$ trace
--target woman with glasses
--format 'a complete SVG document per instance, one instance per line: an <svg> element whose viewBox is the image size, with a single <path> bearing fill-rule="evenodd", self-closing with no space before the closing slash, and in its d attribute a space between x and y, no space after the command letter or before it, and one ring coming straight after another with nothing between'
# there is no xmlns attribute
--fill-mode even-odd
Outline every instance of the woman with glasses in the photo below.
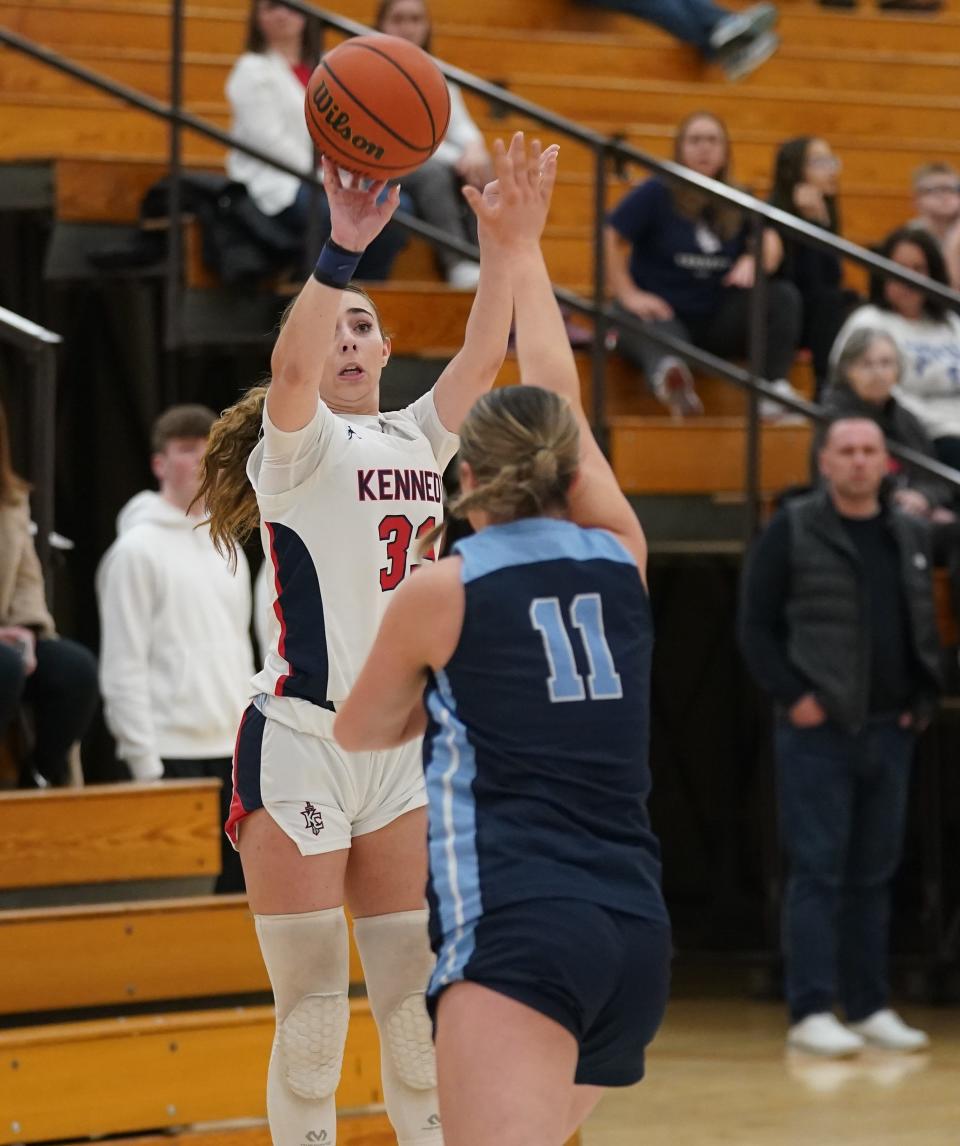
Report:
<svg viewBox="0 0 960 1146"><path fill-rule="evenodd" d="M764 231L759 251L754 249L749 218L738 207L699 188L655 175L635 185L608 215L605 236L608 281L616 309L648 323L653 330L688 342L713 354L741 359L747 357L751 288L755 280L758 256L769 274L777 270L783 253L780 239L771 228ZM701 414L704 409L685 361L624 325L619 330L618 350L630 363L642 369L655 396L677 416ZM676 131L673 160L698 175L729 184L732 159L728 131L722 120L710 113L697 111L683 120ZM784 280L773 280L768 288L766 354L762 373L782 392L793 394L788 379L798 341L801 304L794 287Z"/></svg>
<svg viewBox="0 0 960 1146"><path fill-rule="evenodd" d="M843 321L858 300L854 292L843 289L840 257L830 251L807 245L783 233L784 256L779 275L797 286L803 305L803 323L800 344L811 351L818 396L828 376L830 350ZM809 136L802 136L785 141L776 154L770 204L834 234L840 235L839 178L841 163L825 140Z"/></svg>
<svg viewBox="0 0 960 1146"><path fill-rule="evenodd" d="M866 327L879 329L893 338L902 354L903 366L898 389L899 398L920 420L933 442L938 458L947 465L960 469L960 317L944 302L902 282L877 275L872 278L870 303L855 309L839 333L830 357L838 361L853 331ZM946 267L939 243L924 229L907 227L891 232L877 249L877 253L906 269L947 286Z"/></svg>

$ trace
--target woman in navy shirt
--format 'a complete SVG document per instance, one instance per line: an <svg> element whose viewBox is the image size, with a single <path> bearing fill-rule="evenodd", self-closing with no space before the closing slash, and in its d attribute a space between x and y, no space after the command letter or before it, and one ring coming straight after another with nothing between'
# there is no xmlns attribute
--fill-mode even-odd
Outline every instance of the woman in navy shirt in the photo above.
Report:
<svg viewBox="0 0 960 1146"><path fill-rule="evenodd" d="M750 294L756 271L755 255L749 249L749 220L741 211L691 187L672 185L655 176L635 186L610 214L606 231L607 261L615 306L652 324L659 330L723 357L746 357L748 343ZM656 396L679 415L703 412L689 369L682 360L627 329L621 329L618 346L625 357L644 372ZM768 289L765 377L789 389L787 379L799 339L801 312L800 297L792 282L772 281ZM699 174L727 183L731 151L725 125L715 116L699 112L685 119L678 129L673 159ZM783 256L782 242L772 230L764 233L762 256L767 273L775 272Z"/></svg>

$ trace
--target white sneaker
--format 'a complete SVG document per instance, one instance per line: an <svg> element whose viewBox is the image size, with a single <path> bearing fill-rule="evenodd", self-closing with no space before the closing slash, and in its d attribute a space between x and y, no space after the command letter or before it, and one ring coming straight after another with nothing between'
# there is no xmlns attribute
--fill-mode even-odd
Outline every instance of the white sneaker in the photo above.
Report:
<svg viewBox="0 0 960 1146"><path fill-rule="evenodd" d="M772 399L761 397L759 403L759 414L761 419L766 422L776 422L782 424L803 424L806 420L800 415L781 405ZM803 396L785 379L780 379L771 383L771 389L778 393L788 397L803 400Z"/></svg>
<svg viewBox="0 0 960 1146"><path fill-rule="evenodd" d="M925 1032L908 1026L895 1011L888 1009L881 1009L862 1021L849 1024L849 1029L861 1037L872 1046L893 1051L914 1052L927 1049L931 1042Z"/></svg>
<svg viewBox="0 0 960 1146"><path fill-rule="evenodd" d="M843 1026L831 1012L811 1014L789 1029L787 1037L787 1046L806 1053L835 1058L841 1058L855 1055L864 1049L866 1044L864 1038Z"/></svg>
<svg viewBox="0 0 960 1146"><path fill-rule="evenodd" d="M447 272L447 281L450 286L459 289L475 289L478 283L480 275L480 268L478 263L465 259L452 265Z"/></svg>
<svg viewBox="0 0 960 1146"><path fill-rule="evenodd" d="M669 356L660 361L651 383L654 394L671 412L675 417L697 416L703 414L703 404L696 392L692 375L686 363L677 357Z"/></svg>

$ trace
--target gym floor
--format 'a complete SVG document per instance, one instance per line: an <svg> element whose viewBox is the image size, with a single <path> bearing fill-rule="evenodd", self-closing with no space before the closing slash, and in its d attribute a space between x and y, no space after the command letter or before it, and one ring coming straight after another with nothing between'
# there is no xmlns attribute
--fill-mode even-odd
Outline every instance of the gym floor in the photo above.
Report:
<svg viewBox="0 0 960 1146"><path fill-rule="evenodd" d="M583 1146L956 1146L960 1143L960 1008L898 1007L906 1020L931 1034L931 1052L921 1055L897 1055L875 1051L844 1061L819 1060L785 1051L786 1018L782 1004L681 993L670 1004L666 1020L648 1056L646 1081L633 1088L609 1091L583 1130Z"/></svg>

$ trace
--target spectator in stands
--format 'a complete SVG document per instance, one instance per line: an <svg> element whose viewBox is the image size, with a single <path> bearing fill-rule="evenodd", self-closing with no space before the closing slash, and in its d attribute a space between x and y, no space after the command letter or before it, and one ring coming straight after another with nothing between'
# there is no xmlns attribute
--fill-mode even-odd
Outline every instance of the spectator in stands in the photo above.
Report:
<svg viewBox="0 0 960 1146"><path fill-rule="evenodd" d="M874 419L844 417L831 424L818 457L824 487L786 503L751 552L744 575L740 627L742 650L756 682L773 695L778 705L776 747L780 824L789 867L783 925L790 1046L821 1055L850 1055L869 1044L893 1050L919 1050L929 1043L924 1032L909 1028L889 1006L887 977L890 886L901 858L911 763L917 732L929 720L939 683L939 653L926 526L914 517L890 509L880 496L889 461L881 432ZM832 1012L839 996L848 1025L842 1025Z"/></svg>
<svg viewBox="0 0 960 1146"><path fill-rule="evenodd" d="M925 229L937 239L941 246L946 264L948 281L954 289L960 289L960 175L954 167L946 163L938 162L921 166L914 175L913 186L916 215L909 225Z"/></svg>
<svg viewBox="0 0 960 1146"><path fill-rule="evenodd" d="M98 699L96 659L85 647L58 636L45 599L43 576L34 545L29 503L29 486L13 471L5 411L0 403L0 739L4 738L23 704L33 715L32 752L18 764L20 787L69 784L68 754L71 746L81 739L95 715Z"/></svg>
<svg viewBox="0 0 960 1146"><path fill-rule="evenodd" d="M781 277L795 284L802 298L803 322L800 343L811 351L818 395L826 381L831 347L847 314L859 300L855 293L843 289L841 260L833 252L808 245L783 233L784 258L779 271ZM838 180L841 164L826 141L812 136L802 136L787 141L779 147L775 161L771 205L835 234L840 234L840 215L838 199Z"/></svg>
<svg viewBox="0 0 960 1146"><path fill-rule="evenodd" d="M234 569L214 548L201 512L193 508L200 484L200 465L215 413L204 406L186 405L169 408L155 423L152 433L152 470L159 483L159 492L143 491L126 504L118 516L118 537L102 559L96 582L101 618L101 681L107 723L117 743L117 751L135 780L214 778L221 780L221 811L226 818L232 791L232 757L236 728L248 695L253 663L250 639L251 593L249 570L241 551ZM243 890L240 861L223 835L222 868L217 891Z"/></svg>
<svg viewBox="0 0 960 1146"><path fill-rule="evenodd" d="M837 357L828 387L823 396L823 408L832 418L843 417L869 418L878 423L886 439L909 448L932 460L937 460L934 446L921 421L897 399L897 389L902 368L901 353L890 335L874 328L861 327L850 334ZM893 502L900 510L922 518L935 517L943 522L954 521L954 515L947 507L952 499L952 490L944 483L889 457L888 489ZM825 434L822 426L815 436L813 455L815 467Z"/></svg>
<svg viewBox="0 0 960 1146"><path fill-rule="evenodd" d="M308 175L316 170L314 148L306 126L304 111L305 88L319 57L317 24L278 0L252 0L245 50L234 65L226 82L226 93L233 113L232 134L245 143ZM330 232L329 210L323 191L314 196L313 189L296 177L235 150L228 153L227 172L230 178L245 185L256 206L289 230L300 241L306 236L313 202L319 214L318 239L321 244ZM357 278L380 280L388 278L395 258L408 240L400 225L391 223L365 253L357 272Z"/></svg>
<svg viewBox="0 0 960 1146"><path fill-rule="evenodd" d="M773 31L778 19L777 7L770 3L759 3L741 12L732 12L709 0L579 0L588 5L627 13L652 23L679 39L694 46L706 60L718 63L730 80L737 80L749 74L773 55L780 43L779 38Z"/></svg>
<svg viewBox="0 0 960 1146"><path fill-rule="evenodd" d="M877 328L893 337L903 356L903 369L900 381L900 399L921 421L933 441L939 460L960 470L960 316L947 309L945 304L906 284L876 276L872 279L870 303L854 311L839 333L831 357L835 362L852 332L863 327ZM904 267L944 285L947 281L943 255L935 239L924 230L907 227L891 232L878 248L879 253Z"/></svg>
<svg viewBox="0 0 960 1146"><path fill-rule="evenodd" d="M926 163L917 169L913 177L913 197L916 214L910 225L928 231L944 247L951 234L960 224L960 174L947 162Z"/></svg>
<svg viewBox="0 0 960 1146"><path fill-rule="evenodd" d="M707 192L654 176L634 187L610 214L605 234L609 284L617 308L649 323L652 329L683 339L717 355L742 357L747 353L750 292L755 276L755 253L749 247L749 219L736 207L711 197ZM643 369L654 394L678 416L703 412L687 363L625 327L620 332L618 348L628 360ZM769 282L765 374L782 392L793 393L787 379L799 340L802 307L794 284L781 279ZM695 113L683 121L677 132L673 158L699 174L728 183L731 159L728 133L722 121L710 113ZM763 235L762 256L768 274L779 268L783 250L779 237L770 229Z"/></svg>
<svg viewBox="0 0 960 1146"><path fill-rule="evenodd" d="M470 115L461 92L457 85L447 84L451 102L451 117L445 138L432 158L415 171L402 178L402 187L412 200L415 213L425 221L459 239L476 244L476 219L460 195L460 186L468 184L480 190L493 178L492 162L482 134ZM374 24L379 31L405 39L431 52L432 24L429 9L424 0L381 0ZM470 288L476 287L479 275L479 264L438 246L435 253L447 280L452 286Z"/></svg>

